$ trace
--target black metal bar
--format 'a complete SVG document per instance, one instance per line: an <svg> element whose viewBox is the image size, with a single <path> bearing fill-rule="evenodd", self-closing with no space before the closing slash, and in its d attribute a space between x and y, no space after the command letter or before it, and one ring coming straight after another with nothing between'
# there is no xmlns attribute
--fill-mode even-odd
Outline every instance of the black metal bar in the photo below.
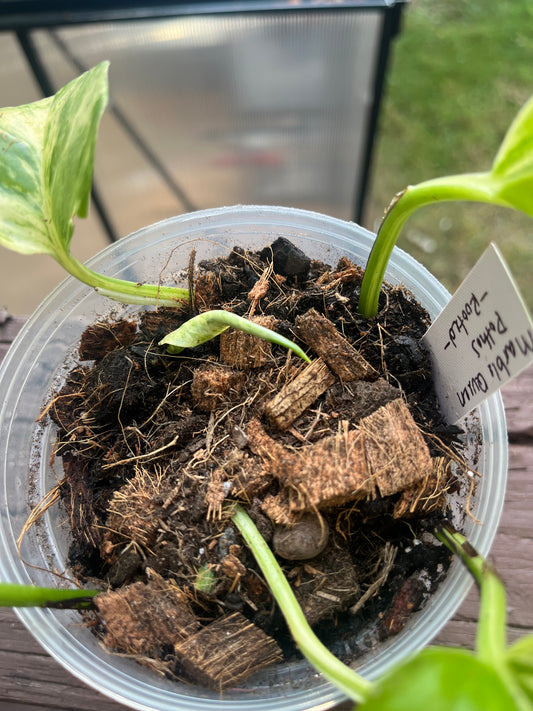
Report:
<svg viewBox="0 0 533 711"><path fill-rule="evenodd" d="M367 189L370 177L375 139L384 91L385 81L390 55L391 42L400 30L403 6L409 0L401 0L383 13L383 21L381 35L378 47L379 52L376 66L372 107L368 116L366 129L364 133L366 137L366 144L354 200L354 209L353 220L359 224L363 223Z"/></svg>
<svg viewBox="0 0 533 711"><path fill-rule="evenodd" d="M17 30L16 35L20 46L30 66L30 68L44 96L47 97L55 93L50 77L41 60L40 56L30 35L29 31L25 30Z"/></svg>
<svg viewBox="0 0 533 711"><path fill-rule="evenodd" d="M174 195L179 200L186 212L191 212L198 209L188 196L185 191L172 176L163 163L119 107L114 104L111 97L109 106L109 110L120 124L136 146L158 173ZM54 30L49 30L49 35L63 54L73 65L80 72L84 72L88 69L71 51L65 42L58 35Z"/></svg>
<svg viewBox="0 0 533 711"><path fill-rule="evenodd" d="M99 191L94 180L93 181L91 192L91 198L96 211L97 211L101 224L110 242L116 242L119 238L112 223L107 210L100 195Z"/></svg>
<svg viewBox="0 0 533 711"><path fill-rule="evenodd" d="M104 22L171 18L186 16L218 14L289 12L296 12L314 10L371 10L387 8L397 0L300 0L296 3L292 0L157 0L87 0L0 0L0 30L32 29Z"/></svg>
<svg viewBox="0 0 533 711"><path fill-rule="evenodd" d="M54 94L56 90L53 85L52 81L48 72L42 61L38 51L28 30L17 30L16 35L21 48L30 66L30 68L44 96L50 96ZM108 238L110 242L115 242L118 238L115 230L94 182L91 191L92 200Z"/></svg>

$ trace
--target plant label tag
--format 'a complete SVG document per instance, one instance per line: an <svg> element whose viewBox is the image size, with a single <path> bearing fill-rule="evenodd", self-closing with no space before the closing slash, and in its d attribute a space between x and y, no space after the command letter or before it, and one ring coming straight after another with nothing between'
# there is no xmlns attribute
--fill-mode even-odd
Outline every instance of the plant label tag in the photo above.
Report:
<svg viewBox="0 0 533 711"><path fill-rule="evenodd" d="M533 362L533 322L506 263L495 244L491 244L467 276L452 298L425 334L422 341L430 352L437 396L444 416L449 423L454 423Z"/></svg>

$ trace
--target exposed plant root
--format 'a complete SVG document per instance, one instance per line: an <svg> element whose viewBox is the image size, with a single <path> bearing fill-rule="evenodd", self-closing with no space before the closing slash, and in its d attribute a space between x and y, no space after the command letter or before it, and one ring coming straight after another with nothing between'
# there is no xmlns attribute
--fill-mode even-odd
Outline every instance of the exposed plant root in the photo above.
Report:
<svg viewBox="0 0 533 711"><path fill-rule="evenodd" d="M376 565L379 571L377 576L370 584L354 605L351 606L349 610L351 615L356 615L359 610L364 606L367 601L377 594L381 587L386 583L395 560L397 549L387 541L382 555Z"/></svg>
<svg viewBox="0 0 533 711"><path fill-rule="evenodd" d="M29 530L46 512L53 505L58 502L60 495L61 483L58 483L55 487L50 490L38 503L32 510L28 518L25 522L22 530L17 540L17 548L19 556L21 552L21 545L26 534Z"/></svg>

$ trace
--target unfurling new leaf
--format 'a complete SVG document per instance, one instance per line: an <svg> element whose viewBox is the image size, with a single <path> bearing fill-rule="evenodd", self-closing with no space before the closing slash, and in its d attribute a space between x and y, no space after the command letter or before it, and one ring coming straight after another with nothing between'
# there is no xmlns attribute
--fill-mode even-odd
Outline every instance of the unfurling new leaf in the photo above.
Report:
<svg viewBox="0 0 533 711"><path fill-rule="evenodd" d="M167 346L168 353L178 353L187 348L193 348L214 338L232 327L286 348L292 351L306 362L310 362L309 358L302 349L290 340L269 329L231 312L220 310L211 310L202 313L188 320L177 329L166 336L158 344Z"/></svg>

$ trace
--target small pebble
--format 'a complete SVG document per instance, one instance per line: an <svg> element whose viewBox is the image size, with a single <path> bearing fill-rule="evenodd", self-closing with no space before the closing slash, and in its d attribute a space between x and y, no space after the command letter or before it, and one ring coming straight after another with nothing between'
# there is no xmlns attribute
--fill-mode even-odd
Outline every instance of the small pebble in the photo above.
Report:
<svg viewBox="0 0 533 711"><path fill-rule="evenodd" d="M278 526L274 532L273 539L273 546L276 553L283 558L290 560L307 560L316 557L325 549L329 536L329 527L324 519L312 513L307 513L292 527Z"/></svg>

